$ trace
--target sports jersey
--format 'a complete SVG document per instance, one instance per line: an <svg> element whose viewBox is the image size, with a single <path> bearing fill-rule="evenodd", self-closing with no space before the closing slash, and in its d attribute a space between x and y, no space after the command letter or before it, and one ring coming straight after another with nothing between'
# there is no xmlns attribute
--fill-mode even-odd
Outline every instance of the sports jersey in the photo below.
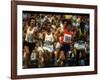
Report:
<svg viewBox="0 0 100 80"><path fill-rule="evenodd" d="M68 31L67 29L65 30L64 31L64 36L63 41L68 43L72 41L73 32L72 31Z"/></svg>
<svg viewBox="0 0 100 80"><path fill-rule="evenodd" d="M25 41L32 43L33 41L33 37L34 27L31 31L30 28L30 27L27 29Z"/></svg>
<svg viewBox="0 0 100 80"><path fill-rule="evenodd" d="M54 51L53 50L53 44L52 44L54 40L53 37L52 32L50 35L46 34L45 37L45 41L44 39L45 43L44 41L44 48L43 46L44 49L49 51L50 52Z"/></svg>
<svg viewBox="0 0 100 80"><path fill-rule="evenodd" d="M70 43L72 40L73 32L69 31L69 33L67 29L65 30L64 31L63 36L60 36L59 39L61 44L68 43Z"/></svg>

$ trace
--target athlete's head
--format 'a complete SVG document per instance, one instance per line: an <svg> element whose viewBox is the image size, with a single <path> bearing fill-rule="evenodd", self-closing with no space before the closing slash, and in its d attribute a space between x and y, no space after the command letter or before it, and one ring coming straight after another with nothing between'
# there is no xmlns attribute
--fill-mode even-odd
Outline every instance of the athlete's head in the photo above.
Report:
<svg viewBox="0 0 100 80"><path fill-rule="evenodd" d="M67 30L70 31L72 27L72 26L71 22L68 22L67 25Z"/></svg>
<svg viewBox="0 0 100 80"><path fill-rule="evenodd" d="M36 25L36 20L34 18L30 18L30 26L33 27Z"/></svg>
<svg viewBox="0 0 100 80"><path fill-rule="evenodd" d="M51 24L49 23L47 23L47 34L49 35L51 32Z"/></svg>

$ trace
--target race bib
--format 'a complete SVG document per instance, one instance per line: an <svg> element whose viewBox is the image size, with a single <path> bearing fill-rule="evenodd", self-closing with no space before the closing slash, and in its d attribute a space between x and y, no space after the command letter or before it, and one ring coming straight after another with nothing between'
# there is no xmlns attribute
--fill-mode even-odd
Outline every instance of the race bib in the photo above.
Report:
<svg viewBox="0 0 100 80"><path fill-rule="evenodd" d="M53 44L51 43L53 42L46 40L44 44L44 46L49 46Z"/></svg>
<svg viewBox="0 0 100 80"><path fill-rule="evenodd" d="M64 42L68 42L71 41L72 35L66 34L64 34Z"/></svg>

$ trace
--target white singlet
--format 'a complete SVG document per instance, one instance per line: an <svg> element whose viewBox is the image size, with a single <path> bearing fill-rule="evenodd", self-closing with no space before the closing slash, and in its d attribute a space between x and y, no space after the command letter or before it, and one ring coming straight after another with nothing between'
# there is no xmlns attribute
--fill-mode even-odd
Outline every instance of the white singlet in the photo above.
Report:
<svg viewBox="0 0 100 80"><path fill-rule="evenodd" d="M52 33L50 35L46 34L45 37L44 48L43 46L44 50L48 50L49 52L53 52L53 41L54 41Z"/></svg>
<svg viewBox="0 0 100 80"><path fill-rule="evenodd" d="M33 37L34 27L31 31L30 28L30 26L27 30L26 34L25 41L32 43L33 41Z"/></svg>

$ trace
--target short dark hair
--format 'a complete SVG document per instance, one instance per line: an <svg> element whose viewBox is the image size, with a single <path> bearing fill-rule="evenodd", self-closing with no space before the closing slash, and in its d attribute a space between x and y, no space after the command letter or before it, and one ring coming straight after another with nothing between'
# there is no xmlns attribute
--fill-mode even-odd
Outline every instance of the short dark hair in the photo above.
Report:
<svg viewBox="0 0 100 80"><path fill-rule="evenodd" d="M31 20L35 20L35 26L36 24L36 19L31 17L29 20L28 25L29 23L29 27L30 25Z"/></svg>

